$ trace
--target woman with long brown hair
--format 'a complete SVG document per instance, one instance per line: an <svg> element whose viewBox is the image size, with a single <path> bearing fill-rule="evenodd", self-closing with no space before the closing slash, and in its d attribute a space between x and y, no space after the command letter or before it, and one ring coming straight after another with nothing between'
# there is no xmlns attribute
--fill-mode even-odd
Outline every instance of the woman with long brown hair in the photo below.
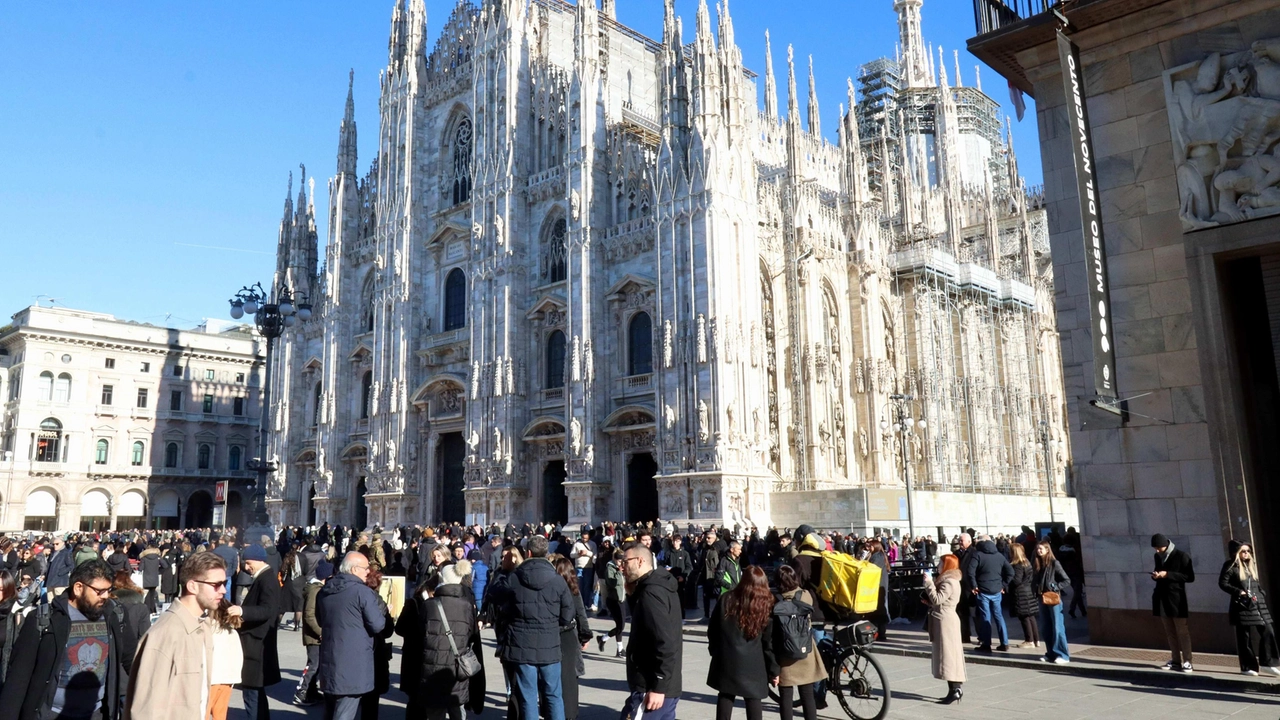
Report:
<svg viewBox="0 0 1280 720"><path fill-rule="evenodd" d="M565 720L577 720L579 713L579 697L578 678L583 668L582 650L585 650L592 636L580 590L574 561L558 555L553 564L557 572L566 582L575 606L575 624L560 628L562 697L564 706Z"/></svg>
<svg viewBox="0 0 1280 720"><path fill-rule="evenodd" d="M1044 643L1046 652L1040 661L1066 665L1070 660L1061 601L1061 591L1069 585L1070 579L1059 561L1055 558L1050 541L1046 539L1040 541L1036 548L1034 583L1035 591L1041 599L1038 617L1039 634Z"/></svg>
<svg viewBox="0 0 1280 720"><path fill-rule="evenodd" d="M754 565L743 569L739 583L717 603L708 624L708 648L711 658L707 684L718 691L716 719L730 720L737 696L744 699L748 720L760 720L762 716L762 700L768 694L768 685L778 683L780 669L773 652L770 628L774 600L764 570Z"/></svg>
<svg viewBox="0 0 1280 720"><path fill-rule="evenodd" d="M942 558L939 568L939 574L935 580L926 570L924 586L924 598L929 604L928 624L929 634L932 644L932 673L934 677L948 682L948 695L938 702L945 704L959 702L963 695L962 685L966 679L963 640L961 636L961 621L956 609L962 594L960 581L961 577L958 557L954 554L948 554Z"/></svg>
<svg viewBox="0 0 1280 720"><path fill-rule="evenodd" d="M1013 578L1008 587L1013 597L1012 609L1020 621L1025 640L1018 647L1039 647L1040 639L1038 631L1037 618L1039 611L1040 601L1033 582L1034 570L1021 543L1009 543L1012 554Z"/></svg>

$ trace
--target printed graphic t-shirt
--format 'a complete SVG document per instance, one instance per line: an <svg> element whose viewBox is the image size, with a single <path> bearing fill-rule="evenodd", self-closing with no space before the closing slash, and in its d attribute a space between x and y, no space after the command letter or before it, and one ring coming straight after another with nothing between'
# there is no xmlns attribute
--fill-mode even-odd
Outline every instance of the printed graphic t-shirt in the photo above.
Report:
<svg viewBox="0 0 1280 720"><path fill-rule="evenodd" d="M90 719L101 704L105 693L105 685L110 646L110 637L105 619L91 621L76 609L74 605L69 605L68 609L71 620L69 636L57 671L57 685L51 710L52 717L69 720Z"/></svg>

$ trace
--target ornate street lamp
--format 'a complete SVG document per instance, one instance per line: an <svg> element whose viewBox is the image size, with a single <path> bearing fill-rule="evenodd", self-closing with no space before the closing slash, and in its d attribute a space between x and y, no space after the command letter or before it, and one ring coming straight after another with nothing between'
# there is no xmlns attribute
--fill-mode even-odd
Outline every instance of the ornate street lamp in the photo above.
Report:
<svg viewBox="0 0 1280 720"><path fill-rule="evenodd" d="M909 441L918 429L922 435L928 426L924 418L916 419L909 414L909 404L915 399L912 395L898 394L891 394L888 399L893 402L892 413L893 421L882 420L880 425L883 432L901 435L901 449L902 465L907 504L908 522L908 540L915 541L911 476L909 467L911 460L908 450Z"/></svg>
<svg viewBox="0 0 1280 720"><path fill-rule="evenodd" d="M229 302L231 318L239 320L247 314L252 315L258 331L266 339L265 370L261 394L260 419L257 457L246 462L246 468L255 472L253 504L251 515L246 524L248 528L269 528L269 519L265 506L265 496L268 476L277 469L276 464L268 459L269 406L274 342L288 328L294 327L300 321L308 321L312 314L312 307L303 293L296 293L286 285L280 285L273 300L258 282L251 286L242 287ZM247 531L244 536L252 541L257 538ZM263 534L274 535L269 529Z"/></svg>

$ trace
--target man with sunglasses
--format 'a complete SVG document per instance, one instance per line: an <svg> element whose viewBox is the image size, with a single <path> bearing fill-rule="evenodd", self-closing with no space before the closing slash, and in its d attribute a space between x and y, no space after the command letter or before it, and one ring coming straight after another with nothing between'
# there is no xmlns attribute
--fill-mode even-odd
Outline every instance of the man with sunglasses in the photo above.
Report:
<svg viewBox="0 0 1280 720"><path fill-rule="evenodd" d="M95 559L82 563L71 573L67 590L48 605L35 610L23 624L13 648L12 657L22 660L12 664L0 695L0 720L33 720L56 717L71 720L109 720L118 716L119 700L124 693L125 671L132 658L120 658L123 612L110 598L113 573L104 561Z"/></svg>
<svg viewBox="0 0 1280 720"><path fill-rule="evenodd" d="M202 720L207 717L210 683L209 672L212 665L212 629L204 618L205 614L218 608L225 596L226 566L221 557L207 552L194 555L181 567L179 577L181 595L142 637L133 663L125 707L125 720L174 719ZM233 606L227 610L231 614L240 614L240 607Z"/></svg>

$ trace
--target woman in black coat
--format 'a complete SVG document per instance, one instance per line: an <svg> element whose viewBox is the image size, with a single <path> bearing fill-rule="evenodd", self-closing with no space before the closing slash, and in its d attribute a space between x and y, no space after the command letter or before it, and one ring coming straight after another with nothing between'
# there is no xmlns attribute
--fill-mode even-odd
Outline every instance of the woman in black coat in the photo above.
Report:
<svg viewBox="0 0 1280 720"><path fill-rule="evenodd" d="M731 720L736 697L744 698L748 720L762 720L762 699L768 695L768 685L777 683L780 669L772 649L770 627L774 602L765 573L757 565L744 568L738 585L718 602L708 624L708 648L711 658L707 684L718 691L716 720Z"/></svg>
<svg viewBox="0 0 1280 720"><path fill-rule="evenodd" d="M468 679L455 679L455 658L441 613L448 622L447 626L459 651L469 647L483 664L483 654L473 597L466 594L452 565L440 570L434 592L425 599L420 593L413 599L421 627L420 682L413 688L410 703L414 708L445 710L451 720L462 720L465 708L477 714L483 709L485 694L485 675L483 671Z"/></svg>
<svg viewBox="0 0 1280 720"><path fill-rule="evenodd" d="M559 557L555 563L555 568L567 584L575 604L575 623L571 626L561 628L561 679L565 720L576 720L579 713L579 694L578 679L584 668L582 652L587 646L592 637L583 601L580 595L574 562L565 557Z"/></svg>
<svg viewBox="0 0 1280 720"><path fill-rule="evenodd" d="M178 580L178 574L181 566L189 550L189 546L185 542L179 543L175 542L167 551L164 556L165 564L160 577L160 591L164 595L166 602L173 602L179 594L181 589Z"/></svg>
<svg viewBox="0 0 1280 720"><path fill-rule="evenodd" d="M1229 613L1230 624L1236 629L1237 650L1242 674L1256 676L1264 667L1269 674L1280 675L1280 667L1276 667L1277 659L1276 640L1264 590L1260 583L1256 561L1251 544L1233 540L1228 545L1228 559L1222 566L1219 576L1219 587L1230 596ZM1253 643L1254 630L1257 634L1257 644Z"/></svg>
<svg viewBox="0 0 1280 720"><path fill-rule="evenodd" d="M1039 647L1040 643L1037 618L1040 610L1039 596L1036 590L1034 569L1026 556L1024 547L1018 543L1009 543L1013 559L1012 564L1014 575L1009 587L1013 600L1012 609L1014 614L1020 621L1024 635L1024 642L1017 647Z"/></svg>

